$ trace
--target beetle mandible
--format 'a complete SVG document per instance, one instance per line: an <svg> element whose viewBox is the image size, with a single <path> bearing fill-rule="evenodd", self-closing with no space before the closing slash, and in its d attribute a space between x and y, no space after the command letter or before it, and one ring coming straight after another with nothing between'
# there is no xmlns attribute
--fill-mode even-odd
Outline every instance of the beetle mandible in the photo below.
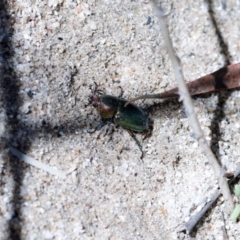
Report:
<svg viewBox="0 0 240 240"><path fill-rule="evenodd" d="M130 135L135 141L141 151L141 160L143 157L143 152L142 147L135 135L134 132L141 133L146 133L145 138L150 136L152 131L153 122L148 116L146 112L142 109L134 104L129 104L125 107L127 100L123 98L122 99L123 91L121 87L121 93L118 97L110 95L106 95L103 91L98 88L99 86L96 82L93 90L91 85L90 88L93 94L89 98L89 104L91 104L96 108L102 119L102 120L92 133L96 131L101 129L106 123L106 122L110 121L122 127L127 130Z"/></svg>

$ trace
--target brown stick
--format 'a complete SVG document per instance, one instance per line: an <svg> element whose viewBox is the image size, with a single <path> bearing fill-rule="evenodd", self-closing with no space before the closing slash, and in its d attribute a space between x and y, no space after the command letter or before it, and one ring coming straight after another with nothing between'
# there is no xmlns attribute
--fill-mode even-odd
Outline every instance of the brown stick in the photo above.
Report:
<svg viewBox="0 0 240 240"><path fill-rule="evenodd" d="M233 64L226 67L221 68L218 70L214 72L203 77L197 79L191 82L187 83L187 86L189 90L191 96L218 91L223 90L232 89L240 87L240 63L236 63L238 64ZM163 99L178 98L179 96L178 87L171 89L162 93L156 94L151 94L143 95L133 99L129 100L126 104L126 105L137 100L142 99L147 99L154 98Z"/></svg>

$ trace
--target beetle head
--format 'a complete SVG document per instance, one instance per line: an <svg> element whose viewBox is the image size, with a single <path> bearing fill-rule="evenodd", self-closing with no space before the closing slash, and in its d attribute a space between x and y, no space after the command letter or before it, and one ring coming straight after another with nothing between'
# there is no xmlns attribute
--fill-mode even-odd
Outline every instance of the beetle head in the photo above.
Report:
<svg viewBox="0 0 240 240"><path fill-rule="evenodd" d="M89 103L88 105L92 104L93 106L93 107L97 108L100 102L100 96L104 94L104 92L102 90L98 89L99 85L95 82L94 83L95 85L94 90L91 84L90 87L89 87L92 93L89 97L88 99Z"/></svg>

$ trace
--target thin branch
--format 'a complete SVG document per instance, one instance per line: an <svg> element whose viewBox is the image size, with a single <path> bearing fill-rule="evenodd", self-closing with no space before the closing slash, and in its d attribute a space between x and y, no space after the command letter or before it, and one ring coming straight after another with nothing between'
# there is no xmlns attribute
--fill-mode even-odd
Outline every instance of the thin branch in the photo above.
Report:
<svg viewBox="0 0 240 240"><path fill-rule="evenodd" d="M153 8L157 17L159 21L160 26L161 34L163 38L171 60L174 71L175 77L178 84L179 93L180 97L180 100L183 100L184 107L189 119L189 123L193 131L194 135L197 140L202 151L205 155L214 171L216 177L217 177L221 191L225 199L227 208L230 212L234 207L233 201L228 184L225 178L224 179L224 174L218 162L207 143L200 125L196 115L191 97L184 79L180 62L179 58L175 54L170 36L168 31L163 9L157 6L156 2L152 0Z"/></svg>
<svg viewBox="0 0 240 240"><path fill-rule="evenodd" d="M190 233L199 221L209 209L218 198L221 194L220 190L216 190L213 195L211 199L211 201L210 201L197 213L195 214L197 215L192 216L190 219L185 225L187 232Z"/></svg>
<svg viewBox="0 0 240 240"><path fill-rule="evenodd" d="M14 147L10 146L10 150L12 153L14 155L23 161L37 168L47 172L53 175L55 175L61 178L66 178L66 173L62 171L56 169L48 165L36 160L25 154L24 154L16 149Z"/></svg>
<svg viewBox="0 0 240 240"><path fill-rule="evenodd" d="M198 222L203 216L210 208L218 198L221 194L222 193L218 190L216 190L212 196L210 201L197 213L189 219L189 221L185 224L185 228L189 234L191 232ZM240 174L240 164L235 171L234 174L234 176L229 182L230 185Z"/></svg>
<svg viewBox="0 0 240 240"><path fill-rule="evenodd" d="M221 227L223 235L223 240L228 240L229 239L228 236L226 228L226 225L224 215L222 211L220 210L221 217L223 225Z"/></svg>

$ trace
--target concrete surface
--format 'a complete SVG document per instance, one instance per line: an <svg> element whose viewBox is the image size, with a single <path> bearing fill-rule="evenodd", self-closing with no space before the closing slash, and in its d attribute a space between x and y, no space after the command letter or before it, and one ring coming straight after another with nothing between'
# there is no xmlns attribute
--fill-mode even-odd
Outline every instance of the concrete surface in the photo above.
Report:
<svg viewBox="0 0 240 240"><path fill-rule="evenodd" d="M143 141L144 135L136 134L146 154L142 162L140 158L141 153L135 143L124 129L111 126L113 133L105 135L106 128L93 134L87 132L98 125L100 118L93 106L86 106L91 92L88 86L96 81L106 93L117 96L122 88L126 99L145 93L155 93L164 91L175 86L171 65L159 31L157 20L154 16L149 1L111 1L49 0L5 1L1 2L0 67L2 81L0 117L1 151L0 239L191 239L188 235L178 232L184 222L198 209L202 206L218 186L211 169L191 135L187 120L182 113L181 103L170 101L162 103L158 101L138 101L138 105L144 108L151 107L150 117L154 120L154 129L151 137ZM225 65L226 58L220 47L219 38L210 15L208 1L185 1L162 1L162 6L166 9L170 32L177 54L181 60L186 81L190 81L216 70ZM240 95L238 91L195 98L195 103L203 130L222 164L231 172L239 165L240 150L240 115L239 111ZM217 25L229 53L231 63L239 62L240 38L240 27L239 2L218 0L212 6ZM224 209L224 202L222 197L203 220L192 237L196 239L223 239L221 211L224 213L226 228L229 239L238 239L240 232L239 223L232 223ZM9 145L44 163L63 171L72 170L65 181L22 162L9 153ZM218 105L218 100L226 102L221 109Z"/></svg>

